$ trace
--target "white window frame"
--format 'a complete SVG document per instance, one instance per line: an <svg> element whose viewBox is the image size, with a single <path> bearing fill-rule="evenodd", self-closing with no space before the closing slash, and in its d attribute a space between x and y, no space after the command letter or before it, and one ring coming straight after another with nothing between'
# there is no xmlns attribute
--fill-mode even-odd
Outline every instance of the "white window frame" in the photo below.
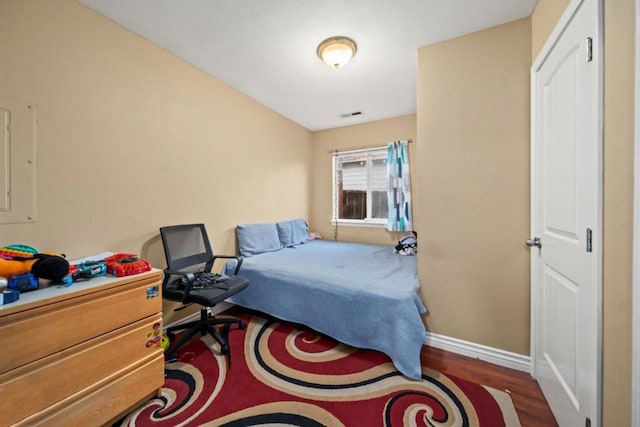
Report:
<svg viewBox="0 0 640 427"><path fill-rule="evenodd" d="M388 218L370 218L372 207L372 198L371 181L372 167L373 163L370 155L375 152L387 150L387 146L380 146L362 149L334 152L332 156L332 216L331 225L340 225L360 227L376 227L381 228L387 226ZM341 156L352 154L360 154L364 152L367 156L367 217L361 220L353 219L344 219L338 218L339 207L338 206L338 193L336 174L337 158Z"/></svg>

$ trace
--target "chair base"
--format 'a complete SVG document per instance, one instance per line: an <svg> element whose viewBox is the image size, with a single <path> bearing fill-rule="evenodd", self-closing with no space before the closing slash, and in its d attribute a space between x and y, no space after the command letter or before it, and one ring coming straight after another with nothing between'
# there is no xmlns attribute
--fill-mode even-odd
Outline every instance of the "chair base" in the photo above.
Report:
<svg viewBox="0 0 640 427"><path fill-rule="evenodd" d="M232 324L237 324L240 329L246 329L246 324L242 320L234 318L217 318L209 314L207 307L200 310L200 319L195 321L185 323L167 328L166 333L171 342L175 336L175 331L187 330L178 342L172 344L165 354L166 362L172 362L177 361L177 356L176 351L196 334L199 333L203 336L208 333L220 344L220 353L226 355L229 368L231 367L231 358L230 349L228 343L228 333ZM215 327L217 325L222 325L222 334L218 333Z"/></svg>

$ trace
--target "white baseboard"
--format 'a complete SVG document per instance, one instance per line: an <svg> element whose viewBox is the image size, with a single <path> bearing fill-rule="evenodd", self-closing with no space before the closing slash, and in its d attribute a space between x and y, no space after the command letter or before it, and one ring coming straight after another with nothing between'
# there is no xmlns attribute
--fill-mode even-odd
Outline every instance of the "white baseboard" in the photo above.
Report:
<svg viewBox="0 0 640 427"><path fill-rule="evenodd" d="M530 357L523 355L502 350L438 334L427 332L425 336L425 344L433 347L474 358L501 366L525 372L530 372Z"/></svg>
<svg viewBox="0 0 640 427"><path fill-rule="evenodd" d="M166 331L167 328L190 322L199 319L200 315L199 311L166 325L163 325L163 331ZM235 305L229 302L223 301L208 309L211 315L215 315L220 313L234 306Z"/></svg>

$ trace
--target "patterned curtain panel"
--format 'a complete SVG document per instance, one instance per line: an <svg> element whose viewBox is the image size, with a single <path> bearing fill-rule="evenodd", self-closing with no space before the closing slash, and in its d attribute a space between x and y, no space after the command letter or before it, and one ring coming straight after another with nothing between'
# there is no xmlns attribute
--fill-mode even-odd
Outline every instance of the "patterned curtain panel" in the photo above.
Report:
<svg viewBox="0 0 640 427"><path fill-rule="evenodd" d="M388 177L387 181L388 201L388 223L387 227L389 231L412 231L412 222L409 157L408 141L394 141L388 145L387 152L387 171Z"/></svg>

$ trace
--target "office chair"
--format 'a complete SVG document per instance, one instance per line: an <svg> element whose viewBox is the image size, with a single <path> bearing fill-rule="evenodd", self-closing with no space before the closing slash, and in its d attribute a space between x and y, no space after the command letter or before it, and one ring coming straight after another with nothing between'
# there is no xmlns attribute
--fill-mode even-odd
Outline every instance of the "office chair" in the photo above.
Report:
<svg viewBox="0 0 640 427"><path fill-rule="evenodd" d="M240 319L230 318L217 318L209 313L208 308L241 291L248 286L249 280L238 275L242 261L242 257L226 255L214 255L208 237L204 224L190 224L161 227L160 231L167 263L162 286L163 298L184 304L173 311L178 311L193 303L201 305L199 320L178 325L167 328L166 333L172 343L176 331L188 329L178 342L171 344L166 353L166 361L177 361L176 351L199 331L203 337L208 332L220 345L220 353L226 355L230 368L231 359L228 341L228 333L232 324L237 324L241 330L247 326ZM211 280L211 270L216 259L237 259L237 265L232 276L221 275L217 280ZM222 325L222 335L216 330L215 325Z"/></svg>

